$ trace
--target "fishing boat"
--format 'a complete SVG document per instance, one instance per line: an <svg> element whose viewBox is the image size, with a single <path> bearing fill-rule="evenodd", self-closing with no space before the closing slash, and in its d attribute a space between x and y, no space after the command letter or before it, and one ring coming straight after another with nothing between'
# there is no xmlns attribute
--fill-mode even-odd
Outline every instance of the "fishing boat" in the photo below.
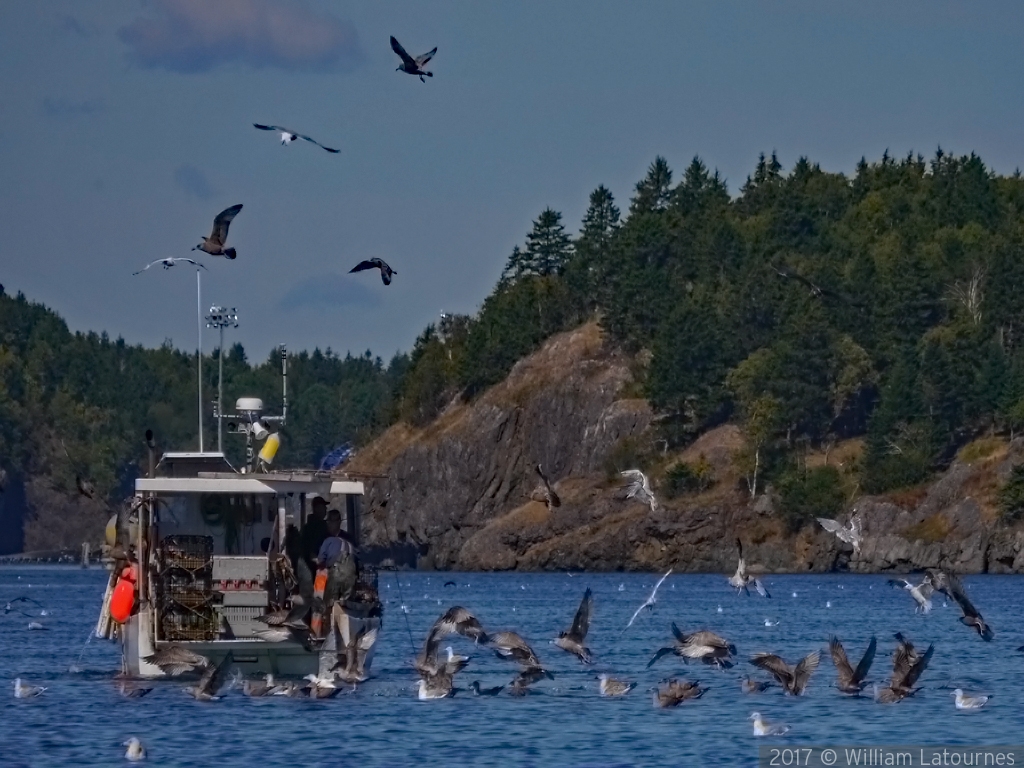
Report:
<svg viewBox="0 0 1024 768"><path fill-rule="evenodd" d="M124 673L141 678L161 678L165 672L145 659L169 645L184 646L216 663L230 652L243 675L301 676L318 672L319 654L325 642L332 642L335 622L345 643L381 626L382 607L377 593L376 572L363 568L352 591L328 605L320 591L309 595L309 570L301 580L304 564L296 568L295 542L308 524L314 495L327 499L341 512L349 538L358 546L362 482L335 471L271 471L276 436L264 426L273 419L260 417L261 401L242 397L232 429L247 435L250 448L246 467L236 471L221 452L165 453L156 461L152 444L149 475L136 480L134 497L107 530L112 556L111 571L95 635L121 642ZM272 641L259 636L269 628L257 618L291 604L300 593L312 608L307 627L294 630L286 640ZM251 448L256 439L265 442L257 462ZM328 573L313 574L321 591ZM374 650L370 647L363 668L368 674Z"/></svg>

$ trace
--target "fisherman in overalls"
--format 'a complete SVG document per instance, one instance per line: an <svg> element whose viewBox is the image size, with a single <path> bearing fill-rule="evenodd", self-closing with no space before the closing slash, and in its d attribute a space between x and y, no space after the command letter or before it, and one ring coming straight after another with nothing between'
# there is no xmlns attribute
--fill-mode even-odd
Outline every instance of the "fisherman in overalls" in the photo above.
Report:
<svg viewBox="0 0 1024 768"><path fill-rule="evenodd" d="M348 535L341 530L341 514L337 509L331 509L327 514L328 537L322 543L317 559L317 566L320 574L326 571L327 577L322 596L322 610L318 612L317 597L314 598L314 633L317 634L320 622L316 620L316 614L327 615L335 601L346 601L352 594L357 580L358 570L354 547Z"/></svg>

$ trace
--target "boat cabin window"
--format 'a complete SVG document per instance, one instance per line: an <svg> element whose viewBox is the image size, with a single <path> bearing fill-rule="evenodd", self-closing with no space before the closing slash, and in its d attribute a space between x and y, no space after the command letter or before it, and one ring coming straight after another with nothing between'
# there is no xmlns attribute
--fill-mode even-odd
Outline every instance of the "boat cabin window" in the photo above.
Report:
<svg viewBox="0 0 1024 768"><path fill-rule="evenodd" d="M278 496L271 494L184 494L176 496L162 496L163 503L158 505L160 538L171 535L200 535L213 537L214 555L262 555L261 541L265 538L273 538L279 500ZM287 515L292 518L292 500L286 498Z"/></svg>

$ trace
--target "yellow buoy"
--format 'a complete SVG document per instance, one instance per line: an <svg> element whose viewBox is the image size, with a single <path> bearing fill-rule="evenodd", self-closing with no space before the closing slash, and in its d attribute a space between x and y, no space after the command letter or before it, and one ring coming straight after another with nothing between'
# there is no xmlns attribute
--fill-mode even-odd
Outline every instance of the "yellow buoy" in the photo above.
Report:
<svg viewBox="0 0 1024 768"><path fill-rule="evenodd" d="M266 439L258 457L260 461L267 465L271 464L280 445L280 436L276 433L271 433Z"/></svg>
<svg viewBox="0 0 1024 768"><path fill-rule="evenodd" d="M116 544L117 534L117 523L118 515L112 515L107 524L105 530L105 540L107 545L112 547Z"/></svg>

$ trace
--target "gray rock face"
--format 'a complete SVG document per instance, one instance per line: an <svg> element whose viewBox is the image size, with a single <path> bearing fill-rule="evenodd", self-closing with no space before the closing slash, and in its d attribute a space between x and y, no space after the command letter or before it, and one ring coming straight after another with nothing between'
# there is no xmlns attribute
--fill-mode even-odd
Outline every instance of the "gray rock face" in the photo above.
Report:
<svg viewBox="0 0 1024 768"><path fill-rule="evenodd" d="M901 572L937 566L960 572L1024 572L1024 531L997 524L991 508L970 495L1006 479L1013 465L1024 459L1024 440L1011 442L999 464L982 469L957 461L930 485L919 502L905 507L883 498L861 497L839 519L860 515L865 538L859 554L816 525L788 532L771 489L753 500L738 485L696 498L665 499L656 513L624 495L611 458L628 461L624 440L653 442L652 414L645 400L623 398L621 392L631 379L629 360L606 349L593 323L552 339L536 354L518 363L507 379L470 404L454 403L435 423L420 431L396 426L357 456L350 470L387 476L386 480L368 480L363 519L364 544L381 549L398 546L420 553L420 567L480 570L659 570L670 566L680 571L732 573L736 564L735 538L742 537L749 567L756 572L798 572L840 570L859 572ZM533 469L540 462L563 502L552 510L530 498L539 481ZM708 448L707 457L717 469L727 464L739 436L734 427L720 427L725 438Z"/></svg>

